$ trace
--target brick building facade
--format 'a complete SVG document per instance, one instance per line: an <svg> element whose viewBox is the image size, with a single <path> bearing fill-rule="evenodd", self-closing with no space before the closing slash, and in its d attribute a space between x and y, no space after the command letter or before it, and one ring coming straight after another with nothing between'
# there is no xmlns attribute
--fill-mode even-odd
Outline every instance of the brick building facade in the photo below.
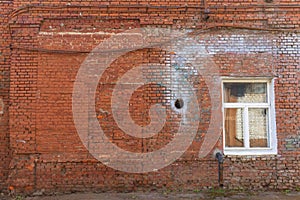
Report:
<svg viewBox="0 0 300 200"><path fill-rule="evenodd" d="M42 191L46 193L76 191L122 191L164 189L178 190L199 189L219 186L218 165L214 152L218 150L225 154L221 182L226 188L263 189L300 189L300 61L300 1L259 0L243 1L226 0L148 1L87 1L28 1L12 0L0 2L0 31L1 35L0 56L0 190L12 190L25 193ZM184 123L195 126L193 120L182 123L186 117L179 111L189 106L189 92L193 92L198 102L199 116L196 120L196 130L189 147L178 159L159 169L140 173L130 172L130 160L126 161L128 171L115 169L96 159L86 148L80 138L72 110L73 105L74 85L78 72L92 50L104 41L119 34L128 33L125 40L132 41L129 31L150 29L171 30L185 33L179 37L198 44L171 41L175 49L170 50L151 45L129 51L117 57L99 78L96 89L94 115L87 115L87 120L82 122L82 127L88 126L90 118L95 118L110 142L131 153L144 154L161 149L177 137L176 133ZM141 138L128 135L116 122L112 107L122 110L125 104L113 105L112 97L119 80L129 71L141 65L159 65L158 69L149 67L148 83L134 91L128 103L130 116L136 125L144 127L150 123L149 110L152 104L161 103L166 110L166 120L162 129L151 137ZM161 83L163 81L180 91L175 94ZM176 74L185 77L186 81L178 81ZM106 50L116 51L119 49L109 45ZM185 135L193 130L186 129ZM205 155L199 158L199 151ZM116 152L112 159L119 157ZM152 162L160 161L154 158Z"/></svg>

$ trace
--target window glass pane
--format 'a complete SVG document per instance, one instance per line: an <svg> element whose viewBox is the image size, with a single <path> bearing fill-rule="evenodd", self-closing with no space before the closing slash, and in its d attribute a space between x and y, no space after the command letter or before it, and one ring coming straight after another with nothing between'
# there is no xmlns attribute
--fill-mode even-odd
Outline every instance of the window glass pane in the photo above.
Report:
<svg viewBox="0 0 300 200"><path fill-rule="evenodd" d="M268 109L260 109L249 108L248 112L249 118L249 129L250 143L250 147L269 147L268 136Z"/></svg>
<svg viewBox="0 0 300 200"><path fill-rule="evenodd" d="M244 147L244 142L243 123L243 109L241 108L226 108L225 111L225 146L228 147Z"/></svg>
<svg viewBox="0 0 300 200"><path fill-rule="evenodd" d="M267 101L267 84L265 83L224 83L224 96L225 102L234 103L266 103Z"/></svg>

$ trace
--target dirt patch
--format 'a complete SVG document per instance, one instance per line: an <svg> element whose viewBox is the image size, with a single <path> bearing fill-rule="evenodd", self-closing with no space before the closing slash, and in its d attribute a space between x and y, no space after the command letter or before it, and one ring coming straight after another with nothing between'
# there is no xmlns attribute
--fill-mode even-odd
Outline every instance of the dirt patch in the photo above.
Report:
<svg viewBox="0 0 300 200"><path fill-rule="evenodd" d="M0 200L211 200L250 200L254 199L265 200L300 200L300 192L260 192L262 193L254 192L246 192L234 193L215 191L211 191L207 192L193 192L179 193L155 192L145 192L123 193L76 193L64 195L42 196L29 197L15 196L16 197L1 196Z"/></svg>

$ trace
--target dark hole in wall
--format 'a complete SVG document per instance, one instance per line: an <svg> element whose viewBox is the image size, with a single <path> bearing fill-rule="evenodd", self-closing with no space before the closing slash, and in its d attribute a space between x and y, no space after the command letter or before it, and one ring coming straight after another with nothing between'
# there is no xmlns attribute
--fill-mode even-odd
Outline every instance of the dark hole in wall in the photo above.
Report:
<svg viewBox="0 0 300 200"><path fill-rule="evenodd" d="M174 104L177 109L181 109L184 105L184 101L180 98L178 100L177 98Z"/></svg>

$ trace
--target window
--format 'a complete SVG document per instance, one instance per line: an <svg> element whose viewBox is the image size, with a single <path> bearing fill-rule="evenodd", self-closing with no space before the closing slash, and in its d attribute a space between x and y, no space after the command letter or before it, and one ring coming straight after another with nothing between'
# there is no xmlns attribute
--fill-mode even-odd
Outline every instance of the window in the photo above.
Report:
<svg viewBox="0 0 300 200"><path fill-rule="evenodd" d="M223 78L223 113L224 153L228 155L249 155L272 154L277 154L277 148L276 131L275 122L274 100L273 85L273 80L249 79L242 80L240 79L229 79Z"/></svg>

